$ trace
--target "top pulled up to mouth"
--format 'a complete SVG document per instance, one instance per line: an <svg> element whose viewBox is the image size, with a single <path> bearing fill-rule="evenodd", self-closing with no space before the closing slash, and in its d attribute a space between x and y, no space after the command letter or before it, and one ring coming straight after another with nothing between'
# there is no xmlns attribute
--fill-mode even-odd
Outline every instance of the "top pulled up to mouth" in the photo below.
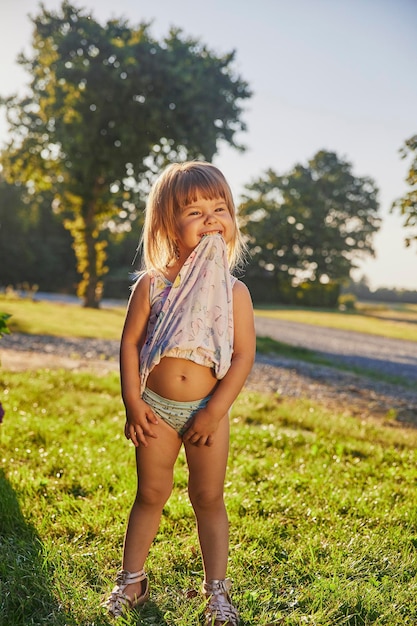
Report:
<svg viewBox="0 0 417 626"><path fill-rule="evenodd" d="M217 230L216 231L212 231L206 232L202 234L201 233L201 238L211 236L218 235L222 235L221 231Z"/></svg>

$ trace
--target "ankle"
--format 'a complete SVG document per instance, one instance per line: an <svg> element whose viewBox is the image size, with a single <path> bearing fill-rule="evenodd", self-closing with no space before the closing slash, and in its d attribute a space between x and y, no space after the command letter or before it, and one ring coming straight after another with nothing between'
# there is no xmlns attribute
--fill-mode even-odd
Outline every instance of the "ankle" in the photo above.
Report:
<svg viewBox="0 0 417 626"><path fill-rule="evenodd" d="M231 579L227 578L223 579L212 579L203 582L202 590L204 595L208 597L214 594L224 594L228 595L232 585Z"/></svg>
<svg viewBox="0 0 417 626"><path fill-rule="evenodd" d="M136 596L137 597L141 596L145 590L147 584L146 580L143 581L126 585L124 592L131 600L134 600Z"/></svg>
<svg viewBox="0 0 417 626"><path fill-rule="evenodd" d="M231 587L231 583L230 579L216 579L203 582L203 594L207 601L205 612L205 626L211 626L214 624L217 626L222 625L237 626L239 623L239 617L238 612L232 603L229 594Z"/></svg>

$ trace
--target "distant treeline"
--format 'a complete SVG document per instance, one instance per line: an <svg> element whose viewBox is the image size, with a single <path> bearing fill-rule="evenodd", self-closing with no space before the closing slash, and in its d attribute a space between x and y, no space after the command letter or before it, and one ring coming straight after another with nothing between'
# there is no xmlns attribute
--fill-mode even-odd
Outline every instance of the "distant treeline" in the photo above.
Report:
<svg viewBox="0 0 417 626"><path fill-rule="evenodd" d="M381 287L374 291L371 290L364 280L362 280L357 282L351 281L348 286L342 288L342 294L353 294L358 300L365 301L397 303L404 303L417 304L417 291L401 289Z"/></svg>

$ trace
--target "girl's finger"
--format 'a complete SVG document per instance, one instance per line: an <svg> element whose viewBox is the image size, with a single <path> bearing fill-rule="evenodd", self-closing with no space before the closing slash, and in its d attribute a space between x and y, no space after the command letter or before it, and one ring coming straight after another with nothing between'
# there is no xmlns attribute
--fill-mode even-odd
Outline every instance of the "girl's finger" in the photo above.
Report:
<svg viewBox="0 0 417 626"><path fill-rule="evenodd" d="M147 414L147 420L156 425L159 423L157 417L153 411L149 411Z"/></svg>
<svg viewBox="0 0 417 626"><path fill-rule="evenodd" d="M158 437L156 433L152 430L147 427L145 427L143 431L143 434L149 437L155 438L156 439Z"/></svg>
<svg viewBox="0 0 417 626"><path fill-rule="evenodd" d="M195 434L192 430L188 429L184 435L183 437L183 441L192 443L192 440L195 435Z"/></svg>
<svg viewBox="0 0 417 626"><path fill-rule="evenodd" d="M144 447L148 447L148 443L145 436L144 431L137 427L136 428L135 435L135 439L137 443L135 445L137 448L141 443Z"/></svg>

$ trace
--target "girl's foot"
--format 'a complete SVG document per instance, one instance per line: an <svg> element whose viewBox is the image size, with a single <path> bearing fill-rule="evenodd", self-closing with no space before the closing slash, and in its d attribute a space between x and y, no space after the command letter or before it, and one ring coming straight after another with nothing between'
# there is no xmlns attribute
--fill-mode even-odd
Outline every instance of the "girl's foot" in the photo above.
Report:
<svg viewBox="0 0 417 626"><path fill-rule="evenodd" d="M143 604L149 599L149 584L147 576L143 570L133 573L123 570L117 574L116 584L111 593L107 601L103 605L113 617L119 617L125 612ZM129 594L126 593L127 587Z"/></svg>
<svg viewBox="0 0 417 626"><path fill-rule="evenodd" d="M224 580L212 580L207 583L203 583L203 594L208 600L205 612L205 626L221 626L225 625L232 626L238 626L239 622L239 616L236 608L232 605L229 594L231 587L231 582L229 578Z"/></svg>

